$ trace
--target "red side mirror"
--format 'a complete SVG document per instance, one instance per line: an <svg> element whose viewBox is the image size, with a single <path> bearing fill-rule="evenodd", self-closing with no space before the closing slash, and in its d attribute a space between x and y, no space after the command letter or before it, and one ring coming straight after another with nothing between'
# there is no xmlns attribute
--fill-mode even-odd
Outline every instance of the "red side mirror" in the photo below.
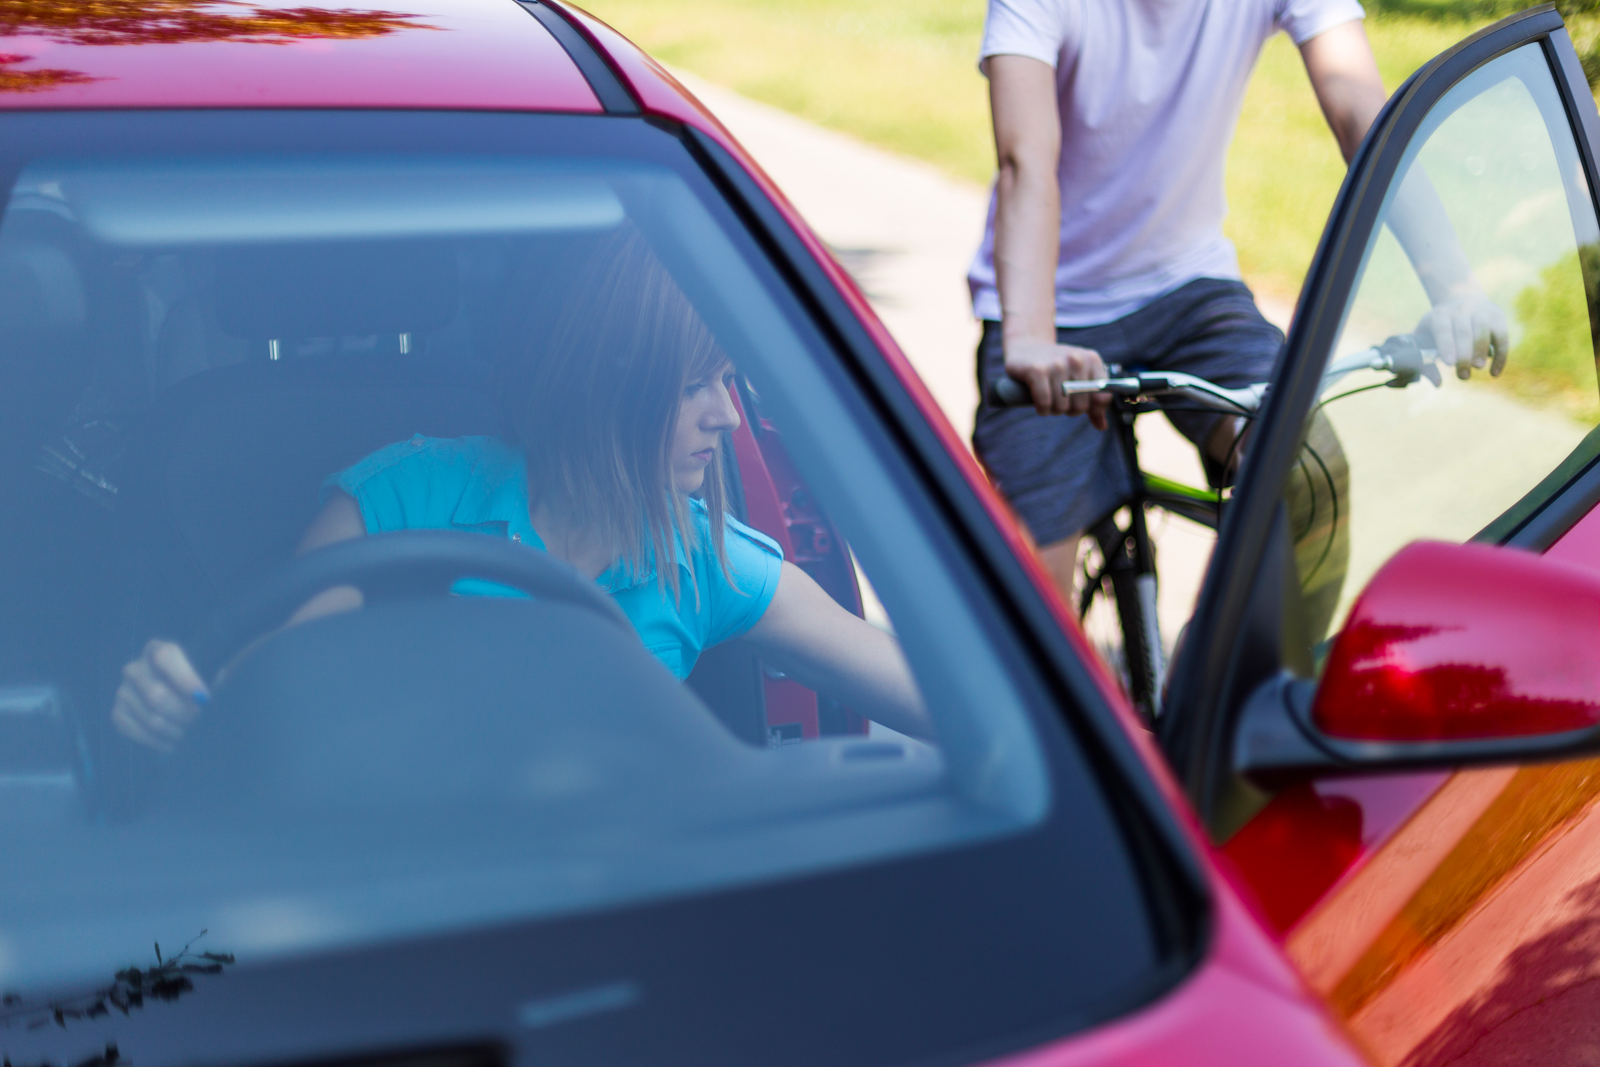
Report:
<svg viewBox="0 0 1600 1067"><path fill-rule="evenodd" d="M1600 726L1600 576L1516 550L1480 545L1418 542L1400 551L1374 576L1353 607L1348 622L1335 641L1317 690L1311 716L1316 727L1331 738L1390 742L1457 741L1540 736Z"/></svg>

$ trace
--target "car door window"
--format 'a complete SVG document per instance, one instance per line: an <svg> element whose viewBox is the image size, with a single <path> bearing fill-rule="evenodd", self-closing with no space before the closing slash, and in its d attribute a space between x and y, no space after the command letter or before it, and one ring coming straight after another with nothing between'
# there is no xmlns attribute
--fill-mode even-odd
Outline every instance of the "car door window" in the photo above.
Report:
<svg viewBox="0 0 1600 1067"><path fill-rule="evenodd" d="M1370 577L1400 546L1418 539L1501 540L1551 494L1550 473L1580 467L1600 452L1594 331L1600 231L1573 132L1540 43L1531 43L1498 57L1459 82L1431 108L1401 161L1362 259L1318 400L1286 487L1287 510L1312 646L1324 640ZM1449 362L1451 343L1436 335L1471 320L1481 332L1505 331L1482 368ZM1398 368L1369 366L1398 357Z"/></svg>

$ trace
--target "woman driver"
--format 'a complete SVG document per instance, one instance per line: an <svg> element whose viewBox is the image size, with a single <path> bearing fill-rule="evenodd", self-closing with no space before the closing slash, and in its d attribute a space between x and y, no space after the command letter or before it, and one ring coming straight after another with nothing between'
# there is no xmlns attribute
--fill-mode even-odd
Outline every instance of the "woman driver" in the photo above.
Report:
<svg viewBox="0 0 1600 1067"><path fill-rule="evenodd" d="M927 737L930 731L915 685L895 639L843 609L769 539L725 514L721 436L740 425L731 394L733 369L684 295L631 226L602 242L579 273L572 292L593 294L592 301L568 301L541 345L536 321L512 322L506 337L515 338L499 395L513 400L503 410L506 438L412 439L385 447L326 480L323 505L296 552L375 532L405 529L458 529L509 538L562 559L614 597L649 649L681 681L705 648L743 636L769 664L901 731ZM143 744L170 750L210 696L179 645L153 640L125 669L111 715L117 730ZM360 592L343 586L317 595L289 623L361 605ZM455 591L470 595L507 595L512 590L467 579Z"/></svg>

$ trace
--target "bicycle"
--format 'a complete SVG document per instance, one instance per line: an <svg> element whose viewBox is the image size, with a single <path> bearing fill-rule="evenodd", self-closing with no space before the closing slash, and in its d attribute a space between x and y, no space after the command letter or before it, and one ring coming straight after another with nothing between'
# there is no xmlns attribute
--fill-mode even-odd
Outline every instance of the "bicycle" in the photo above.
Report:
<svg viewBox="0 0 1600 1067"><path fill-rule="evenodd" d="M1083 559L1084 581L1076 607L1080 624L1087 618L1096 596L1107 596L1117 615L1121 639L1120 668L1129 697L1148 724L1161 714L1162 689L1168 664L1157 611L1158 570L1146 512L1157 508L1215 531L1220 527L1228 499L1228 487L1193 487L1142 469L1134 421L1149 412L1197 410L1254 420L1269 393L1268 382L1234 389L1182 372L1127 370L1113 364L1105 378L1061 383L1063 394L1110 393L1108 428L1116 434L1135 487L1131 495L1086 528L1094 547ZM1358 369L1393 373L1388 381L1366 385L1319 402L1314 417L1330 401L1378 387L1404 387L1423 377L1440 385L1436 351L1422 348L1413 335L1397 335L1380 344L1334 361L1325 373L1319 393ZM1328 563L1339 528L1340 479L1321 451L1306 441L1302 445L1327 487L1332 514L1325 540L1313 565L1301 572L1304 584ZM1004 378L988 385L987 403L1001 407L1031 407L1031 392L1015 379ZM1312 492L1295 536L1297 545L1317 527L1318 489L1303 457L1300 463ZM1246 433L1239 433L1232 450L1241 449ZM1236 458L1231 450L1225 468Z"/></svg>

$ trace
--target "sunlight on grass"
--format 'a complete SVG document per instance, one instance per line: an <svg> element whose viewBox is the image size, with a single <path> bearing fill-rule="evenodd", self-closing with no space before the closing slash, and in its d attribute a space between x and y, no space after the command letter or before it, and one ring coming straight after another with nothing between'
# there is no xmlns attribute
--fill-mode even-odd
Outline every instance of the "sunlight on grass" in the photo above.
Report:
<svg viewBox="0 0 1600 1067"><path fill-rule="evenodd" d="M980 182L990 181L994 167L985 82L974 64L986 6L982 0L842 0L592 0L586 6L655 56L762 102L894 151L924 159L957 176Z"/></svg>

